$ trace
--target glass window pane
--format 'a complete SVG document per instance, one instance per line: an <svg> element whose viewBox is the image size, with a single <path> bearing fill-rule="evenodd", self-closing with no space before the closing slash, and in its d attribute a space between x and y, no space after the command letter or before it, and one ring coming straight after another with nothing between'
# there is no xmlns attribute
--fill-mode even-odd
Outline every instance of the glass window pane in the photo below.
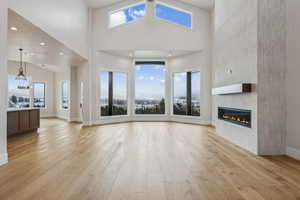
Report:
<svg viewBox="0 0 300 200"><path fill-rule="evenodd" d="M124 9L114 12L110 14L110 20L109 18L110 26L111 28L117 26L131 22L136 20L140 18L143 18L146 14L146 7L145 3L143 3L138 5L137 5Z"/></svg>
<svg viewBox="0 0 300 200"><path fill-rule="evenodd" d="M127 77L126 73L113 72L113 108L112 115L127 115Z"/></svg>
<svg viewBox="0 0 300 200"><path fill-rule="evenodd" d="M201 85L201 83L200 78L201 80L200 72L192 72L192 86L191 84L192 92L192 116L200 116L200 95L201 89L200 91Z"/></svg>
<svg viewBox="0 0 300 200"><path fill-rule="evenodd" d="M136 109L135 110L136 114L165 114L165 65L151 64L143 64L139 65L136 65L135 80L135 105Z"/></svg>
<svg viewBox="0 0 300 200"><path fill-rule="evenodd" d="M100 100L101 112L101 116L109 116L109 107L108 103L109 89L109 72L107 71L100 71Z"/></svg>
<svg viewBox="0 0 300 200"><path fill-rule="evenodd" d="M156 16L162 19L164 19L170 21L179 25L186 26L184 27L192 28L192 16L190 13L177 9L176 9L160 3L157 3L156 6Z"/></svg>
<svg viewBox="0 0 300 200"><path fill-rule="evenodd" d="M68 82L69 81L65 80L63 81L62 82L62 96L61 103L62 109L69 109L69 91Z"/></svg>
<svg viewBox="0 0 300 200"><path fill-rule="evenodd" d="M20 86L30 86L30 79L28 80L16 80L16 77L14 76L8 76L8 107L13 108L26 108L30 107L30 89L20 89Z"/></svg>
<svg viewBox="0 0 300 200"><path fill-rule="evenodd" d="M187 73L174 73L173 78L173 93L174 91L173 100L173 111L174 115L187 115Z"/></svg>
<svg viewBox="0 0 300 200"><path fill-rule="evenodd" d="M34 94L33 101L33 106L39 108L45 108L45 83L33 83L33 96Z"/></svg>

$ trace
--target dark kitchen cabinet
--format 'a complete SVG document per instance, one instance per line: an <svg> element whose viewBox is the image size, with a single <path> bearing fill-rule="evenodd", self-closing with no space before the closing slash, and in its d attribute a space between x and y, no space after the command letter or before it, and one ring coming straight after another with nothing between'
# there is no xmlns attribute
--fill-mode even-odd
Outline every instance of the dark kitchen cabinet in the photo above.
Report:
<svg viewBox="0 0 300 200"><path fill-rule="evenodd" d="M23 133L35 131L40 127L40 110L38 109L30 109L26 110L18 110L8 111L7 114L7 135L9 136L21 133Z"/></svg>

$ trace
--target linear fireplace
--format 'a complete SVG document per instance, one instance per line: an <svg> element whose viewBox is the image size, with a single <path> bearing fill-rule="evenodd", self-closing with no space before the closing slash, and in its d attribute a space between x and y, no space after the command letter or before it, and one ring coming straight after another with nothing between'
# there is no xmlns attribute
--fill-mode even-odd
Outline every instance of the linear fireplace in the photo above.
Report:
<svg viewBox="0 0 300 200"><path fill-rule="evenodd" d="M221 121L222 120L232 123L246 127L251 128L251 111L249 110L236 109L232 108L219 107L218 110L218 117Z"/></svg>

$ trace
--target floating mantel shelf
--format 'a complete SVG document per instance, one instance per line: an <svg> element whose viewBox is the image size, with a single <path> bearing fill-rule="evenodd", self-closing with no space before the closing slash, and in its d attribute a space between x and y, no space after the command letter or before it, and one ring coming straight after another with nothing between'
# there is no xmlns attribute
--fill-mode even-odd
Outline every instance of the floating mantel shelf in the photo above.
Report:
<svg viewBox="0 0 300 200"><path fill-rule="evenodd" d="M215 88L212 89L212 95L224 95L235 94L250 93L251 91L251 84L247 83L243 83L239 84L235 84L221 87Z"/></svg>

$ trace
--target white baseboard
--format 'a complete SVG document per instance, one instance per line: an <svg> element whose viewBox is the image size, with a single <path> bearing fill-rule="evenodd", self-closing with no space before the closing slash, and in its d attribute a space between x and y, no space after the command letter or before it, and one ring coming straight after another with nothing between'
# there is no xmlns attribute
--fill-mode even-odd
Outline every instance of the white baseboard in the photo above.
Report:
<svg viewBox="0 0 300 200"><path fill-rule="evenodd" d="M5 164L8 163L8 154L6 153L2 153L4 154L0 154L0 166Z"/></svg>
<svg viewBox="0 0 300 200"><path fill-rule="evenodd" d="M289 147L287 147L286 150L286 154L291 157L295 159L300 160L300 150L295 148Z"/></svg>
<svg viewBox="0 0 300 200"><path fill-rule="evenodd" d="M106 124L119 123L128 122L132 121L127 118L123 118L119 117L117 118L109 118L101 120L97 120L92 122L92 125L102 125Z"/></svg>
<svg viewBox="0 0 300 200"><path fill-rule="evenodd" d="M81 117L71 117L70 120L72 122L82 122L80 118Z"/></svg>
<svg viewBox="0 0 300 200"><path fill-rule="evenodd" d="M175 116L171 116L170 121L182 123L189 123L194 124L207 126L205 125L211 125L211 120L197 119L194 117L187 117Z"/></svg>
<svg viewBox="0 0 300 200"><path fill-rule="evenodd" d="M83 121L82 124L84 126L92 126L93 124L93 122L91 121Z"/></svg>
<svg viewBox="0 0 300 200"><path fill-rule="evenodd" d="M56 115L56 118L61 119L68 121L69 121L71 120L67 117L63 115Z"/></svg>
<svg viewBox="0 0 300 200"><path fill-rule="evenodd" d="M43 118L55 118L57 116L54 114L48 114L42 115L42 113L40 117Z"/></svg>
<svg viewBox="0 0 300 200"><path fill-rule="evenodd" d="M170 121L170 120L169 116L165 115L152 115L148 116L138 115L134 115L136 116L131 116L129 119L130 122L145 122L149 121L149 122L153 121L157 121L161 122Z"/></svg>
<svg viewBox="0 0 300 200"><path fill-rule="evenodd" d="M86 122L82 123L85 125L83 126L100 125L114 123L130 122L149 121L149 122L154 121L169 122L169 121L181 123L187 123L201 125L211 125L211 121L209 120L202 120L200 119L198 120L190 118L175 118L177 117L170 118L167 116L138 116L130 117L126 116L128 117L109 117L105 119L100 120L96 120L91 123Z"/></svg>

